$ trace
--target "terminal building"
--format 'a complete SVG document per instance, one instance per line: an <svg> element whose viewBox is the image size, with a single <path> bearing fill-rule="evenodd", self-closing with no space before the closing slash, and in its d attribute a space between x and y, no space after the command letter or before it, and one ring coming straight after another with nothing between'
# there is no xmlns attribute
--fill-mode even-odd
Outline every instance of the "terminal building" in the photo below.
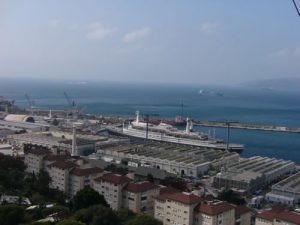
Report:
<svg viewBox="0 0 300 225"><path fill-rule="evenodd" d="M240 192L253 192L260 189L262 187L271 183L275 181L279 178L284 175L293 173L295 170L295 163L291 161L279 159L263 157L259 156L249 158L245 159L240 159L240 161L234 164L229 167L224 169L214 177L214 187L221 189L222 188L226 190L230 189L234 189Z"/></svg>
<svg viewBox="0 0 300 225"><path fill-rule="evenodd" d="M132 167L138 167L140 166L161 169L173 174L197 177L207 173L211 167L218 168L232 164L239 161L239 155L236 153L219 150L212 150L194 146L180 145L169 143L163 143L152 141L141 143L138 142L120 146L99 149L97 152L102 159L106 161L119 163L123 161Z"/></svg>

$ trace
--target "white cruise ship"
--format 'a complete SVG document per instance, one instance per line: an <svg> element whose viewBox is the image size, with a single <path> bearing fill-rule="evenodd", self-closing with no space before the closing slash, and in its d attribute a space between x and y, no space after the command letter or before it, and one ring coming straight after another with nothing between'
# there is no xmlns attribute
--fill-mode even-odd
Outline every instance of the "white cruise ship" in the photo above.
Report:
<svg viewBox="0 0 300 225"><path fill-rule="evenodd" d="M215 139L211 137L207 134L202 132L192 132L192 122L188 118L185 131L177 129L170 125L166 124L162 124L156 125L148 124L139 120L139 113L137 110L136 116L136 120L130 123L126 127L124 123L122 131L124 135L152 140L162 141L175 143L182 144L198 146L203 147L215 149L227 150L227 144L220 140ZM244 150L244 146L239 144L228 144L228 150L240 153Z"/></svg>

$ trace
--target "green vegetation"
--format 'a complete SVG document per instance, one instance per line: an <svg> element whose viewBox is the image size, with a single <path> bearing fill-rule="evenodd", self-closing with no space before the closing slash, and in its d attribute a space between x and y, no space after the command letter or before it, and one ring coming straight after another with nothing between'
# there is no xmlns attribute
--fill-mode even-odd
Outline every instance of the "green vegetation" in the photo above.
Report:
<svg viewBox="0 0 300 225"><path fill-rule="evenodd" d="M26 167L25 166L23 162L20 158L15 158L1 154L0 155L0 192L9 192L20 189L23 185L24 171Z"/></svg>
<svg viewBox="0 0 300 225"><path fill-rule="evenodd" d="M0 205L0 224L11 225L17 225L23 222L24 222L24 217L25 215L24 210L22 207L15 205Z"/></svg>
<svg viewBox="0 0 300 225"><path fill-rule="evenodd" d="M223 191L218 197L219 200L225 201L238 205L245 205L246 203L246 201L237 194L235 193L231 190L227 191Z"/></svg>
<svg viewBox="0 0 300 225"><path fill-rule="evenodd" d="M84 208L86 208L90 206L100 204L104 206L108 207L108 205L105 200L104 197L97 192L91 188L89 187L87 187L77 192L72 201L72 207L74 210L78 210Z"/></svg>
<svg viewBox="0 0 300 225"><path fill-rule="evenodd" d="M180 178L174 177L166 177L165 180L161 181L161 184L165 186L170 186L179 190L184 191L186 190L186 188L184 180Z"/></svg>
<svg viewBox="0 0 300 225"><path fill-rule="evenodd" d="M84 223L88 225L119 225L121 224L119 219L116 213L109 208L102 205L95 205L88 208L82 209L81 209L74 213L73 218L77 221L83 222Z"/></svg>
<svg viewBox="0 0 300 225"><path fill-rule="evenodd" d="M104 168L104 170L119 174L124 175L126 175L128 172L128 168L124 167L117 167L116 165L112 164L109 165Z"/></svg>
<svg viewBox="0 0 300 225"><path fill-rule="evenodd" d="M162 222L159 221L150 216L145 214L142 214L135 217L135 218L129 221L126 225L162 225Z"/></svg>

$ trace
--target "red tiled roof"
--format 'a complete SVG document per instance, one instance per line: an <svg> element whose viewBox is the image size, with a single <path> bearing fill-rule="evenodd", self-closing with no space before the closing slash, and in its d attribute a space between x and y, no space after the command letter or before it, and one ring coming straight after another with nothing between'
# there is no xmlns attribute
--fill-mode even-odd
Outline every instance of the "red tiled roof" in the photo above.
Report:
<svg viewBox="0 0 300 225"><path fill-rule="evenodd" d="M253 210L245 206L236 206L235 209L235 216L237 217L241 215L245 214L249 212L253 212L251 211Z"/></svg>
<svg viewBox="0 0 300 225"><path fill-rule="evenodd" d="M63 161L57 161L48 166L52 167L56 167L62 169L69 169L77 167L78 165L75 164L71 162Z"/></svg>
<svg viewBox="0 0 300 225"><path fill-rule="evenodd" d="M115 174L111 173L107 173L105 174L100 177L94 180L99 181L103 181L115 184L123 184L128 183L132 181L131 179L123 175Z"/></svg>
<svg viewBox="0 0 300 225"><path fill-rule="evenodd" d="M45 155L50 154L50 151L49 150L41 149L29 149L31 150L27 150L26 153L26 154L41 155Z"/></svg>
<svg viewBox="0 0 300 225"><path fill-rule="evenodd" d="M282 212L274 216L277 219L285 221L291 223L298 225L300 225L300 214L299 212L291 211L284 211L286 212Z"/></svg>
<svg viewBox="0 0 300 225"><path fill-rule="evenodd" d="M178 192L180 191L172 187L164 187L160 189L160 194L158 198L160 200L161 200L165 201L169 196L170 195Z"/></svg>
<svg viewBox="0 0 300 225"><path fill-rule="evenodd" d="M235 208L234 206L226 202L218 201L207 201L209 202L204 201L200 203L200 204L196 206L195 210L201 213L212 216L220 214L227 211L232 210Z"/></svg>
<svg viewBox="0 0 300 225"><path fill-rule="evenodd" d="M274 217L277 213L272 211L266 211L261 213L260 213L256 216L259 218L270 221L273 221Z"/></svg>
<svg viewBox="0 0 300 225"><path fill-rule="evenodd" d="M72 158L68 155L47 155L45 158L45 160L50 161L64 160L67 159Z"/></svg>
<svg viewBox="0 0 300 225"><path fill-rule="evenodd" d="M75 169L71 171L71 174L78 176L85 176L89 175L103 172L103 170L99 168L95 167L91 167L93 168L87 168L83 169L79 168L75 168Z"/></svg>
<svg viewBox="0 0 300 225"><path fill-rule="evenodd" d="M198 203L202 200L201 199L200 197L193 194L185 193L177 192L179 193L175 193L168 196L167 199L180 202L186 204L193 204Z"/></svg>
<svg viewBox="0 0 300 225"><path fill-rule="evenodd" d="M125 188L127 191L136 193L141 192L145 192L149 190L157 189L160 187L151 182L145 181L146 182L134 183L129 183Z"/></svg>
<svg viewBox="0 0 300 225"><path fill-rule="evenodd" d="M271 221L273 221L275 215L276 215L284 211L284 209L282 208L273 208L272 210L266 211L259 213L258 213L256 217L266 220Z"/></svg>
<svg viewBox="0 0 300 225"><path fill-rule="evenodd" d="M166 193L170 194L174 193L179 192L179 190L175 188L171 187L164 187L160 189L160 194L165 194Z"/></svg>

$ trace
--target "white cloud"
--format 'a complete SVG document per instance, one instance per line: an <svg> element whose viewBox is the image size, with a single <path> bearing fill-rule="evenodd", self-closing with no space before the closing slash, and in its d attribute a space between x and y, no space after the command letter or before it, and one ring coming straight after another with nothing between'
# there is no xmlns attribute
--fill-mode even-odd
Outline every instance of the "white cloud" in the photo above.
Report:
<svg viewBox="0 0 300 225"><path fill-rule="evenodd" d="M146 37L151 33L152 29L149 27L143 27L145 28L128 33L123 37L123 42L128 43L137 41Z"/></svg>
<svg viewBox="0 0 300 225"><path fill-rule="evenodd" d="M223 29L224 26L223 23L217 22L206 22L202 24L201 24L200 28L202 33L207 34L212 34L217 32Z"/></svg>
<svg viewBox="0 0 300 225"><path fill-rule="evenodd" d="M294 51L294 53L296 56L300 56L300 47L298 49L297 47Z"/></svg>
<svg viewBox="0 0 300 225"><path fill-rule="evenodd" d="M63 25L62 21L57 19L53 20L52 19L49 23L51 27L56 28L57 28Z"/></svg>
<svg viewBox="0 0 300 225"><path fill-rule="evenodd" d="M270 56L273 57L277 58L280 57L284 57L290 54L290 50L287 48L282 48L284 49L280 49L276 51L271 53Z"/></svg>
<svg viewBox="0 0 300 225"><path fill-rule="evenodd" d="M88 34L87 32L86 36L88 39L97 40L101 40L108 37L112 36L116 31L116 28L109 28L105 27L100 23L97 22L97 23L90 24L88 27Z"/></svg>

